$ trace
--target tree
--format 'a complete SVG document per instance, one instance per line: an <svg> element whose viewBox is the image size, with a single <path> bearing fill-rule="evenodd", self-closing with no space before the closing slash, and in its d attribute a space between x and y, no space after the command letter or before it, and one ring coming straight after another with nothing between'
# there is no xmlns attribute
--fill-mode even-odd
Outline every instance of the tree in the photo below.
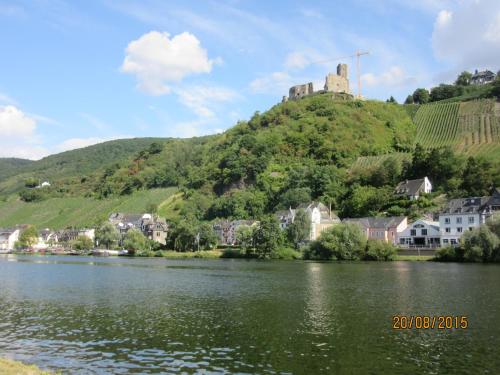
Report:
<svg viewBox="0 0 500 375"><path fill-rule="evenodd" d="M246 225L240 225L236 230L236 240L239 245L246 255L251 255L254 250L254 239L255 231L254 227Z"/></svg>
<svg viewBox="0 0 500 375"><path fill-rule="evenodd" d="M413 95L408 95L406 99L405 100L404 104L414 104L414 102Z"/></svg>
<svg viewBox="0 0 500 375"><path fill-rule="evenodd" d="M484 196L488 194L493 185L492 164L487 160L480 158L469 157L465 168L463 172L463 176L462 189L466 191L471 196Z"/></svg>
<svg viewBox="0 0 500 375"><path fill-rule="evenodd" d="M500 75L497 75L497 77L495 81L492 86L491 93L498 98L500 98Z"/></svg>
<svg viewBox="0 0 500 375"><path fill-rule="evenodd" d="M22 231L19 237L18 242L19 247L24 248L28 248L32 246L38 242L38 233L35 227L31 225L29 225L23 230Z"/></svg>
<svg viewBox="0 0 500 375"><path fill-rule="evenodd" d="M413 94L413 99L414 103L420 104L424 104L428 103L430 99L430 95L428 90L424 88L419 88L415 90Z"/></svg>
<svg viewBox="0 0 500 375"><path fill-rule="evenodd" d="M137 251L146 249L147 239L140 230L135 228L130 228L127 232L124 239L124 247L128 250L129 254L133 254Z"/></svg>
<svg viewBox="0 0 500 375"><path fill-rule="evenodd" d="M363 255L366 244L366 238L359 225L352 223L341 223L333 226L322 232L318 240L311 244L311 250L313 257L324 259L349 260L359 260Z"/></svg>
<svg viewBox="0 0 500 375"><path fill-rule="evenodd" d="M78 236L71 244L72 248L76 250L90 250L93 248L94 244L92 240L89 237L85 236Z"/></svg>
<svg viewBox="0 0 500 375"><path fill-rule="evenodd" d="M192 223L186 220L184 220L176 226L173 231L172 236L174 240L174 250L185 252L186 251L192 251L195 247L196 238L197 232L195 228Z"/></svg>
<svg viewBox="0 0 500 375"><path fill-rule="evenodd" d="M456 85L462 86L466 86L470 85L470 82L473 74L467 71L463 71L457 78L455 82Z"/></svg>
<svg viewBox="0 0 500 375"><path fill-rule="evenodd" d="M274 252L276 252L282 244L282 236L278 221L273 215L263 217L261 221L259 226L255 234L255 238L256 254L261 258L270 258Z"/></svg>
<svg viewBox="0 0 500 375"><path fill-rule="evenodd" d="M299 209L296 213L293 223L288 226L287 231L288 238L295 248L299 248L300 243L309 239L311 228L311 221L308 214L303 209Z"/></svg>
<svg viewBox="0 0 500 375"><path fill-rule="evenodd" d="M113 248L119 239L119 234L115 227L111 223L107 222L99 227L96 232L95 237L97 243L103 245L109 249Z"/></svg>
<svg viewBox="0 0 500 375"><path fill-rule="evenodd" d="M199 226L197 236L200 248L207 250L215 248L218 242L218 238L214 231L212 226L208 223L203 223Z"/></svg>
<svg viewBox="0 0 500 375"><path fill-rule="evenodd" d="M25 180L25 187L29 188L33 188L37 186L38 186L38 180L35 178L34 177L30 177Z"/></svg>
<svg viewBox="0 0 500 375"><path fill-rule="evenodd" d="M386 100L387 103L392 103L397 104L397 100L391 95L389 99Z"/></svg>
<svg viewBox="0 0 500 375"><path fill-rule="evenodd" d="M485 225L483 225L471 231L467 231L461 238L462 245L464 252L464 258L466 261L477 262L485 262L494 260L495 253L499 243L499 238Z"/></svg>
<svg viewBox="0 0 500 375"><path fill-rule="evenodd" d="M463 87L461 86L450 85L444 84L440 84L440 85L431 89L430 96L430 102L434 102L451 98L462 95L463 93Z"/></svg>
<svg viewBox="0 0 500 375"><path fill-rule="evenodd" d="M310 202L311 200L311 189L306 187L295 188L289 189L282 195L280 200L281 202L281 206L286 209L290 207L294 208L303 203Z"/></svg>

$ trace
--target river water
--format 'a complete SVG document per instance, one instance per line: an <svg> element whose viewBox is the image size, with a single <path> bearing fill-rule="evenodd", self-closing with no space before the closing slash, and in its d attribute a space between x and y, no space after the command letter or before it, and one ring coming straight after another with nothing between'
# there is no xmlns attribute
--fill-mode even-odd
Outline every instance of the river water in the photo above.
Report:
<svg viewBox="0 0 500 375"><path fill-rule="evenodd" d="M65 373L99 374L153 373L380 374L500 374L500 265L444 264L426 262L350 263L288 262L267 262L236 260L181 260L8 255L0 257L0 355ZM467 316L468 329L393 330L392 315Z"/></svg>

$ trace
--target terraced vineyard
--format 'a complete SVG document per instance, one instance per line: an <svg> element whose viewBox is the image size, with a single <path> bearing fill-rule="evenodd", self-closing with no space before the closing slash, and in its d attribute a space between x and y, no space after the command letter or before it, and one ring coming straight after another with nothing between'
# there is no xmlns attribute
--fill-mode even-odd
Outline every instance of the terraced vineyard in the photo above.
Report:
<svg viewBox="0 0 500 375"><path fill-rule="evenodd" d="M491 99L479 100L464 102L430 103L419 107L413 118L416 128L415 144L419 143L424 147L430 149L450 146L457 152L467 155L482 156L493 161L500 161L500 104ZM402 153L395 153L387 155L361 157L353 164L352 168L369 168L379 165L386 159L392 155L400 160L408 159L410 155ZM412 107L407 109L410 114L414 112L416 108Z"/></svg>
<svg viewBox="0 0 500 375"><path fill-rule="evenodd" d="M459 117L460 103L438 103L421 106L417 112L414 119L417 130L416 142L427 148L431 148L447 146L454 146L457 142L459 134Z"/></svg>
<svg viewBox="0 0 500 375"><path fill-rule="evenodd" d="M451 146L457 151L470 155L483 155L489 158L500 153L500 104L492 100L477 100L468 102L452 103L440 103L425 105L418 110L415 119L417 133L416 142L427 148L433 148L447 146Z"/></svg>

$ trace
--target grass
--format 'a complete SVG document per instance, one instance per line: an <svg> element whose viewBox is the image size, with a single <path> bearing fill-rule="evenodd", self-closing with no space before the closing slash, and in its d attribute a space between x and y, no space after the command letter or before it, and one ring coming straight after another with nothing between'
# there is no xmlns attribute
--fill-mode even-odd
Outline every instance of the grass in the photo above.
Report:
<svg viewBox="0 0 500 375"><path fill-rule="evenodd" d="M426 255L396 255L395 259L393 260L398 261L428 261L434 258L434 256Z"/></svg>
<svg viewBox="0 0 500 375"><path fill-rule="evenodd" d="M52 373L43 371L37 367L33 365L26 365L16 361L0 358L0 373L4 375L48 375Z"/></svg>
<svg viewBox="0 0 500 375"><path fill-rule="evenodd" d="M16 196L12 196L5 202L0 201L0 227L6 227L21 224L32 224L40 228L48 227L52 229L59 229L73 226L80 227L95 225L104 220L113 212L140 213L145 212L151 203L160 205L178 190L175 188L164 188L136 192L132 195L100 200L91 198L77 197L51 198L41 202L27 203L19 200Z"/></svg>

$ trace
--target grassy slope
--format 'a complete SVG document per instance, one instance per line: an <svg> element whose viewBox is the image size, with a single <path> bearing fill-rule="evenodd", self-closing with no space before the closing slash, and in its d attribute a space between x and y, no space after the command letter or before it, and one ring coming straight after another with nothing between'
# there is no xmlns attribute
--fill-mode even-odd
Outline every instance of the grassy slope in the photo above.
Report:
<svg viewBox="0 0 500 375"><path fill-rule="evenodd" d="M18 174L19 169L27 166L34 162L26 159L12 158L0 158L0 181L8 177Z"/></svg>
<svg viewBox="0 0 500 375"><path fill-rule="evenodd" d="M33 365L26 365L16 361L0 358L0 373L4 375L48 375L52 373L43 371Z"/></svg>
<svg viewBox="0 0 500 375"><path fill-rule="evenodd" d="M97 200L90 198L76 197L52 198L45 201L34 203L26 203L12 197L6 202L0 202L0 227L11 226L18 224L28 223L33 224L40 228L47 227L58 229L71 226L82 227L95 224L105 219L113 212L144 213L149 203L158 203L167 199L175 192L177 188L165 188L137 192L132 195L103 200Z"/></svg>
<svg viewBox="0 0 500 375"><path fill-rule="evenodd" d="M0 159L0 194L10 193L19 189L27 178L32 177L43 180L48 180L52 182L58 179L77 177L92 173L114 163L120 163L126 161L138 152L146 148L153 142L163 142L167 140L166 138L135 138L109 141L79 149L64 152L46 157L38 161L18 162L15 168L15 174L9 169L6 173L1 166L9 159Z"/></svg>

